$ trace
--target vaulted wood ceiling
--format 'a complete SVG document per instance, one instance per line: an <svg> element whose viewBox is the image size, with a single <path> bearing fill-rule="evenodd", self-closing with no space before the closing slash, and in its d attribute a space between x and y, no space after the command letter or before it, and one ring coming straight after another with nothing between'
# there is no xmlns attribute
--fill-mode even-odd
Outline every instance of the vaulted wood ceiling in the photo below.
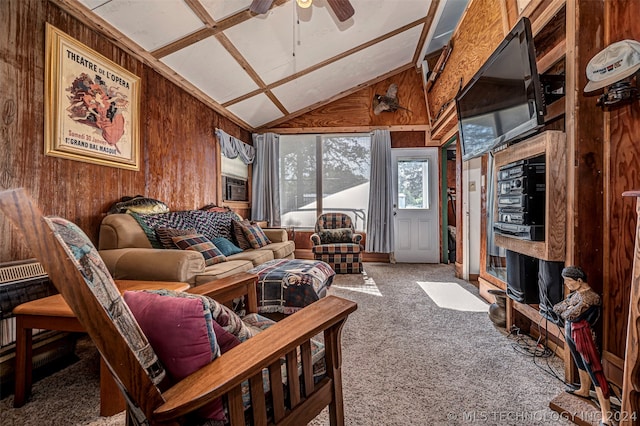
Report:
<svg viewBox="0 0 640 426"><path fill-rule="evenodd" d="M304 9L297 6L295 0L275 0L267 15L255 15L248 10L252 0L55 0L64 8L105 33L126 49L218 111L249 130L257 130L274 126L411 67L418 67L426 55L440 49L448 40L469 0L350 0L356 14L346 22L339 22L325 0L314 0L310 8Z"/></svg>

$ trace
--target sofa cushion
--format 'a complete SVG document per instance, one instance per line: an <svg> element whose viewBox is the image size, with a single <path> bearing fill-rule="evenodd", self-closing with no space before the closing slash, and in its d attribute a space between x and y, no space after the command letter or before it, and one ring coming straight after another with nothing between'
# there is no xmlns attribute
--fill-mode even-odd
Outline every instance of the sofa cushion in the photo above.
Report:
<svg viewBox="0 0 640 426"><path fill-rule="evenodd" d="M353 232L351 228L337 228L335 229L327 229L321 230L318 234L320 238L321 244L346 243L353 243Z"/></svg>
<svg viewBox="0 0 640 426"><path fill-rule="evenodd" d="M172 293L162 294L145 291L125 291L124 299L164 366L175 383L208 364L221 353L217 341L213 325L212 312L201 299L188 297L172 297ZM222 400L218 398L201 409L199 413L206 418L222 421L225 417Z"/></svg>
<svg viewBox="0 0 640 426"><path fill-rule="evenodd" d="M192 228L186 229L178 229L172 228L160 227L155 229L156 235L158 239L162 245L165 249L178 249L179 247L173 242L172 237L190 235L197 234L196 230Z"/></svg>
<svg viewBox="0 0 640 426"><path fill-rule="evenodd" d="M254 267L251 261L245 260L241 260L227 259L227 261L206 267L202 272L196 274L194 278L194 282L195 286L203 284L238 273L247 271Z"/></svg>
<svg viewBox="0 0 640 426"><path fill-rule="evenodd" d="M235 245L229 240L223 237L217 237L212 240L212 243L227 257L238 253L242 253L243 250Z"/></svg>
<svg viewBox="0 0 640 426"><path fill-rule="evenodd" d="M191 250L199 252L203 255L206 265L212 265L226 261L226 258L214 244L204 236L200 234L193 234L189 235L179 236L172 237L172 241L181 249L186 250Z"/></svg>
<svg viewBox="0 0 640 426"><path fill-rule="evenodd" d="M237 254L231 255L227 260L247 260L252 262L253 266L257 266L261 264L274 259L274 254L271 250L263 249L257 250L253 249L249 249L241 252Z"/></svg>
<svg viewBox="0 0 640 426"><path fill-rule="evenodd" d="M273 242L261 248L257 251L264 251L268 250L272 252L274 259L280 259L289 258L294 256L295 248L295 243L292 241L286 241L282 242Z"/></svg>

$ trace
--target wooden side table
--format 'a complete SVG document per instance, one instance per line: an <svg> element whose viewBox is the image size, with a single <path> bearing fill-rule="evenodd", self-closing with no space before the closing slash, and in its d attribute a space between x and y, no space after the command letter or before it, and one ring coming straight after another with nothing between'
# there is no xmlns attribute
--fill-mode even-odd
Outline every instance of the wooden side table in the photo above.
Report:
<svg viewBox="0 0 640 426"><path fill-rule="evenodd" d="M24 405L30 393L32 384L32 342L32 329L43 329L70 332L84 332L84 329L60 294L58 294L24 303L18 306L13 310L16 320L16 351L14 407L18 408ZM100 416L111 416L125 409L125 401L108 368L101 357L100 370ZM186 283L173 282L140 281L126 280L115 280L116 284L122 293L127 290L141 290L164 289L179 291L187 290L190 286Z"/></svg>

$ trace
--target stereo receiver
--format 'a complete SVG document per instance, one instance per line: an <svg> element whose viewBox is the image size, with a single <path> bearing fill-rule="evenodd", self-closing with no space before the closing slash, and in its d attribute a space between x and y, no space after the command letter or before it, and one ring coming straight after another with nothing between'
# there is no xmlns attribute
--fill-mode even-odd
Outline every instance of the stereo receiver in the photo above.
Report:
<svg viewBox="0 0 640 426"><path fill-rule="evenodd" d="M493 224L495 232L505 235L535 241L544 240L545 202L545 191L546 187L545 180L545 159L542 155L534 158L517 161L503 166L498 170L497 197L498 221Z"/></svg>

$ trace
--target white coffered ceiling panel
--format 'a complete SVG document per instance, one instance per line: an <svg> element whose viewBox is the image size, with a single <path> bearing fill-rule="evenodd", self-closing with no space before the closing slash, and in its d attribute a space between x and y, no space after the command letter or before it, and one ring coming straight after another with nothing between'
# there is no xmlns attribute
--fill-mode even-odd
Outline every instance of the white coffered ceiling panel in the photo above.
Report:
<svg viewBox="0 0 640 426"><path fill-rule="evenodd" d="M232 15L249 7L253 0L200 0L203 6L212 17L217 21Z"/></svg>
<svg viewBox="0 0 640 426"><path fill-rule="evenodd" d="M258 88L257 84L252 80L239 64L219 42L215 37L209 37L176 52L161 59L166 64L217 102L222 103L238 97Z"/></svg>
<svg viewBox="0 0 640 426"><path fill-rule="evenodd" d="M411 62L422 28L422 24L385 40L303 76L275 88L271 90L289 112L294 112L327 99L325 94L330 93L338 94L355 87L362 82L372 80ZM377 57L375 61L370 60Z"/></svg>
<svg viewBox="0 0 640 426"><path fill-rule="evenodd" d="M258 95L229 106L227 109L235 115L250 125L255 128L267 123L275 120L283 116L283 114L264 93Z"/></svg>
<svg viewBox="0 0 640 426"><path fill-rule="evenodd" d="M82 0L82 2L94 12L112 25L117 29L146 50L153 50L174 41L203 27L203 23L187 5L181 0L119 0L101 1L98 7L95 0Z"/></svg>
<svg viewBox="0 0 640 426"><path fill-rule="evenodd" d="M253 0L59 0L60 6L137 55L144 62L216 110L249 130L255 130L275 122L280 122L374 83L414 64L421 65L427 53L435 49L434 43L446 43L469 0L349 0L355 12L350 18L340 23L326 0L313 0L311 7L304 9L297 6L295 0L273 0L267 13L257 15L248 10Z"/></svg>
<svg viewBox="0 0 640 426"><path fill-rule="evenodd" d="M312 7L304 9L295 6L295 2L291 1L272 9L265 19L252 19L226 30L225 34L263 80L268 85L370 41L389 33L426 15L431 1L419 0L352 0L353 7L357 12L351 19L342 23L337 20L325 0L314 0Z"/></svg>

